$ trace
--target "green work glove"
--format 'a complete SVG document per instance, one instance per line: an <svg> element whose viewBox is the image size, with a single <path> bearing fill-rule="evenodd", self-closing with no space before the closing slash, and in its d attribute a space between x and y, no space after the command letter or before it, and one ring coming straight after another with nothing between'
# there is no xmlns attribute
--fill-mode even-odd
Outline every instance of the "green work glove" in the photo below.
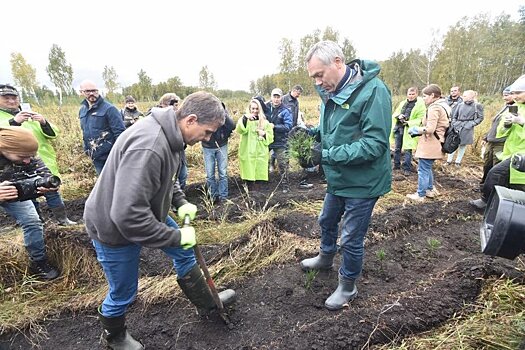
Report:
<svg viewBox="0 0 525 350"><path fill-rule="evenodd" d="M195 229L192 227L182 227L184 228L180 228L180 236L181 234L180 242L180 246L185 250L193 247L196 243Z"/></svg>
<svg viewBox="0 0 525 350"><path fill-rule="evenodd" d="M186 203L178 208L177 210L178 216L182 221L186 217L184 216L189 215L190 219L193 220L195 219L197 211L197 207L193 204L189 203Z"/></svg>

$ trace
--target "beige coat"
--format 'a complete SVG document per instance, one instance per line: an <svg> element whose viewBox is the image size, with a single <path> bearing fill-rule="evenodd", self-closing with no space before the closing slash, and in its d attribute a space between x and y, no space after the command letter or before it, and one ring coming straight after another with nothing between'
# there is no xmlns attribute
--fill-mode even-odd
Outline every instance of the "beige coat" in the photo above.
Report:
<svg viewBox="0 0 525 350"><path fill-rule="evenodd" d="M430 159L442 159L444 155L441 150L441 144L444 140L445 129L449 126L449 118L446 112L450 113L450 108L445 103L441 103L443 100L438 100L428 106L426 114L422 120L422 125L427 131L420 137L415 155L417 158ZM434 134L434 131L438 134L439 141Z"/></svg>

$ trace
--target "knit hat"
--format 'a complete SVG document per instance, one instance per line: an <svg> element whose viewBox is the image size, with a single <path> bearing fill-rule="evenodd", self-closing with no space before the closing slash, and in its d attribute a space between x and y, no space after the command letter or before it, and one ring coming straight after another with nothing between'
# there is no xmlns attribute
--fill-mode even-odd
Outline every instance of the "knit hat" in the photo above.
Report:
<svg viewBox="0 0 525 350"><path fill-rule="evenodd" d="M125 101L126 103L131 102L135 103L136 101L131 95L127 95L129 96L126 96Z"/></svg>
<svg viewBox="0 0 525 350"><path fill-rule="evenodd" d="M4 127L0 127L0 151L4 151L12 153L23 156L33 155L37 152L38 148L38 144L37 140L34 136L30 130L20 127L2 126Z"/></svg>
<svg viewBox="0 0 525 350"><path fill-rule="evenodd" d="M12 86L7 84L0 84L0 95L10 95L19 96L19 94L15 87Z"/></svg>
<svg viewBox="0 0 525 350"><path fill-rule="evenodd" d="M510 87L510 91L513 92L521 92L525 91L525 75L521 75Z"/></svg>

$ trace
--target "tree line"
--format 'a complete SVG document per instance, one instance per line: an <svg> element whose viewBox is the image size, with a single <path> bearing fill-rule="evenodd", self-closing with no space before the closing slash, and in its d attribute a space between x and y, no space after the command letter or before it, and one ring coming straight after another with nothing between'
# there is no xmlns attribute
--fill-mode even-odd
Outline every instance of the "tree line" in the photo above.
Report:
<svg viewBox="0 0 525 350"><path fill-rule="evenodd" d="M380 62L381 68L381 76L394 95L403 95L410 86L424 87L430 83L435 83L446 89L455 85L475 90L484 95L492 95L500 92L517 78L525 73L525 52L522 47L525 42L525 5L519 8L519 21L513 21L509 15L503 14L493 20L486 14L480 14L473 17L463 17L442 36L437 32L433 32L431 42L426 49L412 49L407 52L399 51L392 53L388 59ZM199 74L199 86L185 86L177 75L157 84L152 84L152 80L142 68L138 73L138 81L130 86L119 86L117 70L111 66L105 66L102 75L108 97L112 99L131 94L140 101L157 101L165 92L177 92L182 98L197 90L204 90L216 93L220 98L233 97L246 97L254 94L269 95L275 86L289 91L293 85L299 84L303 86L305 95L313 93L313 86L305 68L305 57L309 48L315 43L321 40L333 40L340 44L347 60L359 57L349 38L340 38L339 32L327 26L323 31L318 29L303 37L296 43L286 37L282 39L278 48L280 56L279 72L271 75L265 75L250 83L248 91L217 90L217 82L207 66L202 67ZM21 88L24 96L42 100L53 100L58 96L60 105L64 96L78 97L72 86L73 78L73 68L67 61L65 53L58 45L53 44L49 54L49 63L45 70L57 90L53 91L47 86L39 86L36 80L36 71L24 58L21 53L11 53L11 69L14 83Z"/></svg>

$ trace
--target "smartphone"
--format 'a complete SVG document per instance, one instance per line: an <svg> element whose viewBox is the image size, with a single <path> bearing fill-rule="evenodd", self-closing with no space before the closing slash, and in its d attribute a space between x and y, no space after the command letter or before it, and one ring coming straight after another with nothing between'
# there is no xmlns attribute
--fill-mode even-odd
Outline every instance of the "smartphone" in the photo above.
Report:
<svg viewBox="0 0 525 350"><path fill-rule="evenodd" d="M31 107L29 103L21 103L21 111L23 112L27 112L32 113Z"/></svg>
<svg viewBox="0 0 525 350"><path fill-rule="evenodd" d="M508 107L509 114L510 113L516 115L517 115L518 111L518 106L516 105L512 105Z"/></svg>

